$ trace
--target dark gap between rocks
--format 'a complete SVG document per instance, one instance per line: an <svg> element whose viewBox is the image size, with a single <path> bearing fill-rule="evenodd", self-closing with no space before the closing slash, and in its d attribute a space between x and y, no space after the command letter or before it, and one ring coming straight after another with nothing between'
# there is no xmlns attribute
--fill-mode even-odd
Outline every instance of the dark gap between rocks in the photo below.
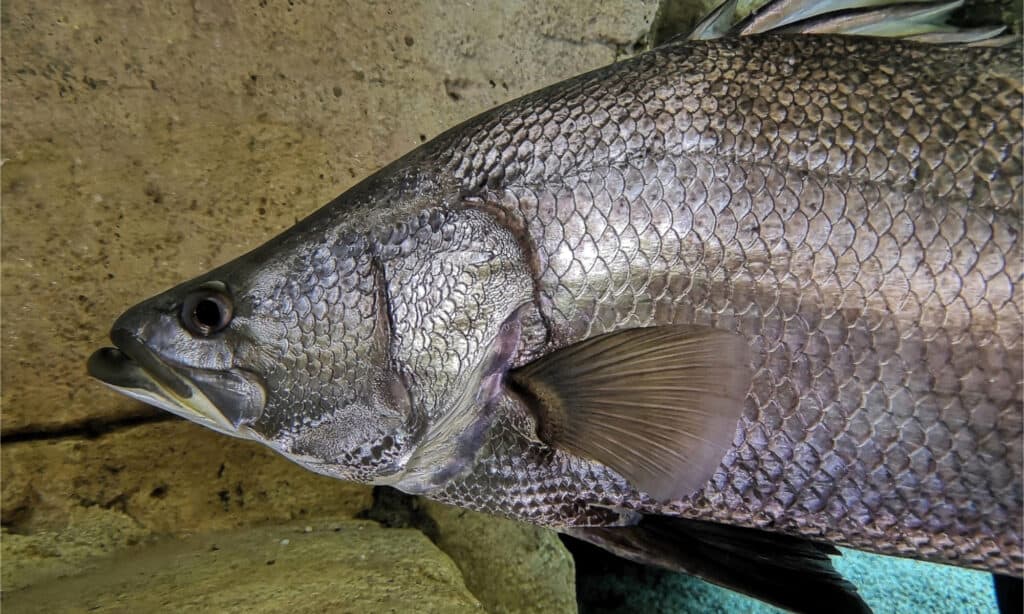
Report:
<svg viewBox="0 0 1024 614"><path fill-rule="evenodd" d="M89 419L52 427L30 427L19 429L13 429L0 434L0 442L6 445L23 442L49 440L67 438L79 438L94 439L121 430L148 424L171 421L181 419L171 415L153 410L142 413L114 418L101 418Z"/></svg>
<svg viewBox="0 0 1024 614"><path fill-rule="evenodd" d="M374 486L373 491L373 501L370 507L359 512L356 517L375 521L387 528L414 528L419 530L436 544L440 536L439 527L422 506L419 497L407 494L387 486Z"/></svg>

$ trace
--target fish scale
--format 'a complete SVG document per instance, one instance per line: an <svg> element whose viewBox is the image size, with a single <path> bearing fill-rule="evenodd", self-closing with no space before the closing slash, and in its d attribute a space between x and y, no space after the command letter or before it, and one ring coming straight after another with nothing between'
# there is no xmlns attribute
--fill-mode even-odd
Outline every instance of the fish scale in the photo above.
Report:
<svg viewBox="0 0 1024 614"><path fill-rule="evenodd" d="M1020 574L1021 570L1021 298L1015 291L1021 280L1021 84L988 68L1012 65L1016 52L935 48L866 39L823 37L757 37L670 46L512 102L431 143L427 154L473 192L522 222L526 248L540 260L538 283L549 326L547 341L523 348L517 364L591 336L628 327L696 323L741 332L749 339L754 375L736 440L709 485L693 497L666 505L649 500L602 466L542 447L533 434L532 417L509 403L471 473L435 495L451 503L557 526L607 523L605 506L679 515L801 535L870 550Z"/></svg>

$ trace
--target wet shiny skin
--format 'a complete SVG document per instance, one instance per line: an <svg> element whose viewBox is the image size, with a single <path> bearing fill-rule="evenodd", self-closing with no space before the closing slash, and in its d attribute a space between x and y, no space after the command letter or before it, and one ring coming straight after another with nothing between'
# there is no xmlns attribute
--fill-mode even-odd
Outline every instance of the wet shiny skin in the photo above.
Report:
<svg viewBox="0 0 1024 614"><path fill-rule="evenodd" d="M261 249L136 308L123 319L159 338L159 351L230 364L262 376L268 393L265 411L248 428L314 470L345 479L398 484L451 503L556 527L629 523L637 512L675 514L797 534L882 552L1020 574L1022 498L1021 219L1021 85L1007 74L1020 60L1012 51L948 49L877 40L824 37L754 37L669 46L512 102L457 127L392 165ZM537 442L534 418L515 396L502 394L484 408L474 403L474 391L499 368L517 366L584 338L618 329L669 323L706 325L735 332L748 340L754 376L732 449L711 481L691 498L665 504L638 493L611 470ZM207 279L222 281L236 294L235 319L224 335L201 343L151 320ZM520 318L519 346L507 365L490 365L499 331L513 313Z"/></svg>

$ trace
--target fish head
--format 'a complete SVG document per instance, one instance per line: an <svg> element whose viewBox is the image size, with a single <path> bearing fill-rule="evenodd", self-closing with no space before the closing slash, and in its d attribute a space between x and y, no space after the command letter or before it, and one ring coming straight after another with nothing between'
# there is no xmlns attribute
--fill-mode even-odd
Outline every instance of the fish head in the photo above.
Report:
<svg viewBox="0 0 1024 614"><path fill-rule="evenodd" d="M127 310L113 325L110 337L116 347L99 349L88 361L89 373L113 389L227 435L259 441L309 468L339 477L368 480L396 470L416 419L403 375L388 355L392 340L386 301L382 294L380 269L366 241L352 240L323 249L316 238L277 241L205 275L164 292Z"/></svg>
<svg viewBox="0 0 1024 614"><path fill-rule="evenodd" d="M89 357L88 368L90 374L121 393L144 401L223 433L234 435L261 415L267 404L266 380L258 373L240 364L236 357L247 332L240 326L246 317L231 288L222 281L210 279L193 284L185 284L135 306L119 317L111 329L110 337L115 346L101 349Z"/></svg>
<svg viewBox="0 0 1024 614"><path fill-rule="evenodd" d="M420 490L433 473L449 471L458 435L469 428L495 391L518 340L518 327L507 322L533 294L516 249L486 215L462 212L450 215L420 215L396 224L365 224L388 232L351 231L351 225L304 222L254 252L132 307L116 321L109 336L116 347L100 349L88 360L89 373L114 389L225 434L258 441L310 469L333 477L370 483L406 484L408 490Z"/></svg>

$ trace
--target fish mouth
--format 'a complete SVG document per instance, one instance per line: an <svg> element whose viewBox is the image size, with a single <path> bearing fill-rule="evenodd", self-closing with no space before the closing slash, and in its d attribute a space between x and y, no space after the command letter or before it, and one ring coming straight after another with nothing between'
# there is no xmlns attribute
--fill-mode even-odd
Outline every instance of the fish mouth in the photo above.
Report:
<svg viewBox="0 0 1024 614"><path fill-rule="evenodd" d="M249 429L243 425L238 417L233 422L198 384L194 376L204 370L172 366L147 347L137 335L124 329L115 329L110 336L116 347L105 347L94 352L87 361L87 371L90 376L118 392L177 415L222 433L238 437L250 437Z"/></svg>

